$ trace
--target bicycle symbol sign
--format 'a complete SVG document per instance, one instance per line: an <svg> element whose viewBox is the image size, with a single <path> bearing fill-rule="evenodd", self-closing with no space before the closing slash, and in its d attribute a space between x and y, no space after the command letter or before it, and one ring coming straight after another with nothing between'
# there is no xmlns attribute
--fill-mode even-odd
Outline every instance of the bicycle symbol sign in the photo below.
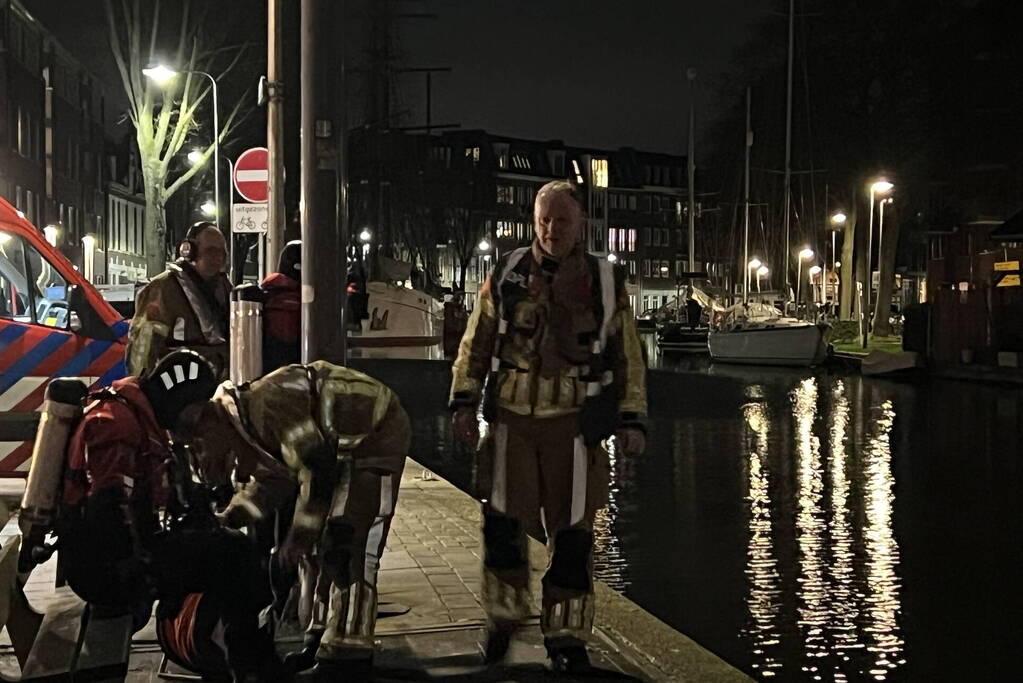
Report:
<svg viewBox="0 0 1023 683"><path fill-rule="evenodd" d="M268 224L269 212L268 203L238 203L233 206L232 221L232 232L237 233L266 233Z"/></svg>

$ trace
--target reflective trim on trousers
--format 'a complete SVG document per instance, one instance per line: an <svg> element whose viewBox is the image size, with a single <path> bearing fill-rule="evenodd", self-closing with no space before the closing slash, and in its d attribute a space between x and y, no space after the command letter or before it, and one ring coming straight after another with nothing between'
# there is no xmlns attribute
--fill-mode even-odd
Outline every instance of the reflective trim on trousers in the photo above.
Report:
<svg viewBox="0 0 1023 683"><path fill-rule="evenodd" d="M575 526L583 523L585 517L587 498L588 466L589 454L582 436L578 435L574 440L571 510L570 526Z"/></svg>
<svg viewBox="0 0 1023 683"><path fill-rule="evenodd" d="M548 638L568 636L584 639L591 633L594 617L595 600L593 594L587 594L582 596L550 604L544 604L541 615L541 628L544 636Z"/></svg>
<svg viewBox="0 0 1023 683"><path fill-rule="evenodd" d="M494 438L494 456L492 470L492 488L489 504L493 511L503 514L507 511L507 458L508 426L503 423L497 423L494 427L495 431Z"/></svg>
<svg viewBox="0 0 1023 683"><path fill-rule="evenodd" d="M484 566L481 589L483 606L489 620L496 623L507 622L517 622L527 617L530 612L530 591L528 586L518 587L500 579L495 573ZM528 566L523 571L528 575Z"/></svg>
<svg viewBox="0 0 1023 683"><path fill-rule="evenodd" d="M363 581L357 581L342 589L335 584L331 588L328 623L316 655L316 659L340 659L351 657L353 650L372 650L374 646L373 637L377 611L377 590Z"/></svg>
<svg viewBox="0 0 1023 683"><path fill-rule="evenodd" d="M367 584L375 587L382 553L384 549L385 531L390 520L393 515L393 475L383 475L380 479L380 494L378 512L368 534L365 553L363 577Z"/></svg>

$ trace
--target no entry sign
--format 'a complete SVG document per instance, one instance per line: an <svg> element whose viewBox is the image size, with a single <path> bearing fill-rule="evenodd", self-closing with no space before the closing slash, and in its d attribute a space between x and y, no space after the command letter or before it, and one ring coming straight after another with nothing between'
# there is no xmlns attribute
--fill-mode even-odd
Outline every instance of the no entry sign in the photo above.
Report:
<svg viewBox="0 0 1023 683"><path fill-rule="evenodd" d="M266 202L268 197L269 172L268 167L268 150L262 146L244 151L237 159L234 170L234 184L238 193L249 202L259 203Z"/></svg>

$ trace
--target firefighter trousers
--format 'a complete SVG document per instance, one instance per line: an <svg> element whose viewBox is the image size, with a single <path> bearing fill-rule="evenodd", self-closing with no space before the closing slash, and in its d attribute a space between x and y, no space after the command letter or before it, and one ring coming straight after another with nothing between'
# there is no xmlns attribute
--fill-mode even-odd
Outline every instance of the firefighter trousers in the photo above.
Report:
<svg viewBox="0 0 1023 683"><path fill-rule="evenodd" d="M377 613L377 575L398 496L404 459L408 451L411 432L407 416L399 405L381 424L374 436L369 438L353 453L351 475L347 483L336 488L321 540L312 556L300 566L301 582L300 619L308 624L307 632L322 631L323 635L315 658L323 660L369 658L374 650L373 638ZM358 467L360 456L369 454L392 454L397 471Z"/></svg>
<svg viewBox="0 0 1023 683"><path fill-rule="evenodd" d="M489 495L483 504L483 599L491 629L508 629L529 614L529 564L527 534L547 541L548 565L542 583L541 627L545 638L585 642L591 631L594 613L593 574L593 521L597 510L607 503L609 474L607 453L601 448L587 449L580 436L577 414L548 418L525 417L501 410L491 428L490 443L480 451L480 457L489 458Z"/></svg>

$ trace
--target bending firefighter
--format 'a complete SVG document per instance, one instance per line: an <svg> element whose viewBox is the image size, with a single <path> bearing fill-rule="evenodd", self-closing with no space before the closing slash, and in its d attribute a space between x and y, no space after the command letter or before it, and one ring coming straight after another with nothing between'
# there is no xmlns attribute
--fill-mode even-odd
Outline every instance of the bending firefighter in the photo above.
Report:
<svg viewBox="0 0 1023 683"><path fill-rule="evenodd" d="M297 680L332 680L370 668L377 606L377 573L397 498L401 475L410 440L410 423L396 396L388 387L357 371L319 361L306 365L289 365L241 388L223 382L215 397L193 416L186 437L195 449L203 480L212 485L234 481L237 493L221 515L228 526L241 527L263 519L282 504L288 479L298 478L299 493L291 525L278 556L286 566L304 562L303 590L308 627L305 648L287 661L296 669L306 669Z"/></svg>
<svg viewBox="0 0 1023 683"><path fill-rule="evenodd" d="M483 506L484 567L483 597L488 616L487 660L496 661L504 657L514 626L529 613L527 533L546 540L551 558L544 578L541 624L553 670L574 673L590 668L585 646L593 624L594 602L592 579L593 518L607 500L608 456L601 443L614 434L619 455L642 452L646 443L641 420L646 411L645 364L622 276L605 260L586 254L580 240L585 215L573 184L556 180L539 189L534 210L535 242L501 257L481 290L454 364L450 399L455 436L475 445L479 437L475 412L482 401L490 435L478 452L476 484Z"/></svg>

